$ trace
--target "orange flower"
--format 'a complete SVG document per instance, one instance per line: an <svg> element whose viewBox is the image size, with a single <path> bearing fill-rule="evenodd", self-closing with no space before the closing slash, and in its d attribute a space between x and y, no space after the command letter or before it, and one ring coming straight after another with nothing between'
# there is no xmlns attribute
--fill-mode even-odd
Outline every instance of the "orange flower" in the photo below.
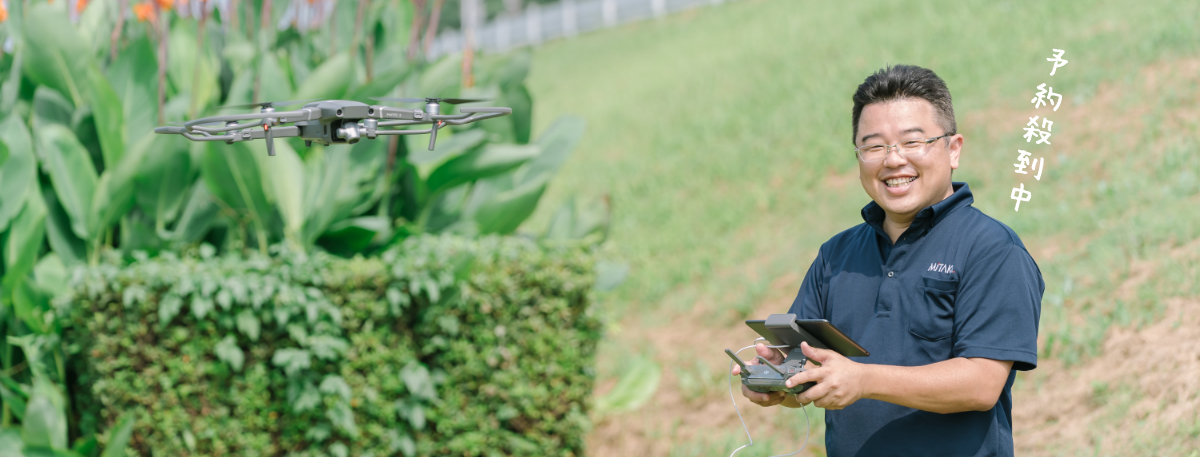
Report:
<svg viewBox="0 0 1200 457"><path fill-rule="evenodd" d="M2 3L1 5L0 3L0 23L2 23L6 21L8 16L8 14L7 10Z"/></svg>
<svg viewBox="0 0 1200 457"><path fill-rule="evenodd" d="M139 22L144 22L148 20L152 22L155 21L156 17L154 7L150 2L144 2L138 4L133 7L134 14Z"/></svg>
<svg viewBox="0 0 1200 457"><path fill-rule="evenodd" d="M77 0L76 3L75 8L76 12L82 12L86 7L88 3L88 0Z"/></svg>
<svg viewBox="0 0 1200 457"><path fill-rule="evenodd" d="M173 6L174 2L173 0L154 0L154 1L160 8L165 9L171 8Z"/></svg>

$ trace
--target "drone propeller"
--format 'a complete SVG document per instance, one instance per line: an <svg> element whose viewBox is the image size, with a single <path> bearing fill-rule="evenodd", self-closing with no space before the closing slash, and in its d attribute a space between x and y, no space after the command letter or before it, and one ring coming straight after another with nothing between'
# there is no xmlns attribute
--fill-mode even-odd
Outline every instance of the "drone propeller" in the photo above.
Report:
<svg viewBox="0 0 1200 457"><path fill-rule="evenodd" d="M273 107L286 106L311 102L320 100L322 99L307 99L305 100L281 101L268 101L256 103L236 105L227 105L219 107L218 109L245 109L257 107Z"/></svg>
<svg viewBox="0 0 1200 457"><path fill-rule="evenodd" d="M452 98L407 98L385 97L370 97L374 100L388 102L411 103L444 103L453 105L488 101L488 99L474 99Z"/></svg>

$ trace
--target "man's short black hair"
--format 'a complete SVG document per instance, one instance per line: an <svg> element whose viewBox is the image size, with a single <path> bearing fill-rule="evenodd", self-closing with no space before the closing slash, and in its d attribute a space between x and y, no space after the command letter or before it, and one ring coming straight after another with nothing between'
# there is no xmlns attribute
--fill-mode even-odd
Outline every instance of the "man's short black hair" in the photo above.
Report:
<svg viewBox="0 0 1200 457"><path fill-rule="evenodd" d="M858 88L853 97L854 104L852 114L853 132L852 143L857 145L858 124L862 111L866 105L908 98L916 98L923 99L931 103L935 109L938 125L948 134L956 134L956 124L951 95L944 81L931 70L913 65L889 65L868 77Z"/></svg>

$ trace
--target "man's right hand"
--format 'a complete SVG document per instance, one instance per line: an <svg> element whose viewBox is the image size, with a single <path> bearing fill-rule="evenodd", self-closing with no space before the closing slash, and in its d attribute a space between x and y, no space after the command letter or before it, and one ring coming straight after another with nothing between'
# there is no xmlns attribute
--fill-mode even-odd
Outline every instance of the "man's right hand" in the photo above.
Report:
<svg viewBox="0 0 1200 457"><path fill-rule="evenodd" d="M750 390L746 385L742 384L741 389L743 395L752 402L761 406L766 407L778 405L789 399L789 396L783 392L777 392L761 393ZM780 352L767 347L765 344L760 343L755 345L756 355L761 356L773 364L779 365L783 362L784 356ZM731 373L733 375L740 375L741 368L735 364ZM749 365L754 365L758 364L757 357L753 360L743 362Z"/></svg>

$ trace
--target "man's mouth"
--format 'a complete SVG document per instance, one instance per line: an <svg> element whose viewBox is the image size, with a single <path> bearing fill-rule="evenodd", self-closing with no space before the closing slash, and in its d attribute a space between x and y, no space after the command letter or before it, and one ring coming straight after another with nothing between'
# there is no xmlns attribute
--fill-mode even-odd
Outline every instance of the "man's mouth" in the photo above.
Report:
<svg viewBox="0 0 1200 457"><path fill-rule="evenodd" d="M904 186L917 179L917 177L898 177L894 178L891 178L884 181L887 186L892 188Z"/></svg>

